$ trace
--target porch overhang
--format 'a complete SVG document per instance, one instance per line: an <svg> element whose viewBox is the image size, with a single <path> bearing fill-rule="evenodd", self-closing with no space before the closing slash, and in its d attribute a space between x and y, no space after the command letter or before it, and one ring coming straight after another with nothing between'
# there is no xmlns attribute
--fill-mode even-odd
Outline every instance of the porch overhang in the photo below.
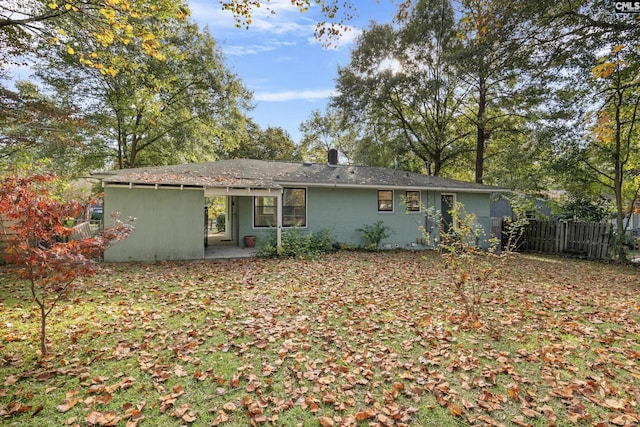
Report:
<svg viewBox="0 0 640 427"><path fill-rule="evenodd" d="M237 196L271 196L275 197L281 194L283 188L279 187L262 188L244 187L207 187L205 190L205 197Z"/></svg>
<svg viewBox="0 0 640 427"><path fill-rule="evenodd" d="M283 205L282 200L283 192L283 188L279 186L274 186L266 188L238 187L231 186L225 187L209 187L205 188L205 197L225 197L229 196L250 197L275 197L277 205L277 222L276 227L277 247L280 247L282 242L282 215Z"/></svg>

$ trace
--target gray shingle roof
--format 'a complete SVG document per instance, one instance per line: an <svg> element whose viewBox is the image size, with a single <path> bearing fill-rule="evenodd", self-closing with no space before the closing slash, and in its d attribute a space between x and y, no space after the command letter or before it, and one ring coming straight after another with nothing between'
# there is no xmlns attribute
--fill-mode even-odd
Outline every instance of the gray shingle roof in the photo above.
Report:
<svg viewBox="0 0 640 427"><path fill-rule="evenodd" d="M239 159L214 162L152 167L120 170L95 174L106 183L114 183L140 185L176 185L210 187L257 188L278 188L295 185L312 186L363 187L416 189L435 189L445 191L460 191L485 192L508 191L508 189L390 169L377 167L342 165L330 166L325 164L294 162L285 162Z"/></svg>

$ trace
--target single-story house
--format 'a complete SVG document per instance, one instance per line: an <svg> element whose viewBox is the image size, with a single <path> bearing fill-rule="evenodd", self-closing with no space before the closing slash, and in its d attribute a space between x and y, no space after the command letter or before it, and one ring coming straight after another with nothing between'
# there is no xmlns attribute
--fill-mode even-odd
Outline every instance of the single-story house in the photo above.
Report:
<svg viewBox="0 0 640 427"><path fill-rule="evenodd" d="M419 226L425 227L435 233L439 232L420 208L431 207L447 213L452 203L462 202L468 212L474 211L483 230L490 230L490 197L493 192L508 190L490 186L378 167L339 165L335 151L330 153L328 164L237 159L214 162L128 169L95 174L103 183L105 222L107 227L111 211L119 213L121 219L135 217L135 231L125 240L108 249L105 254L105 261L142 261L200 259L205 257L204 218L205 197L227 197L227 213L226 226L228 239L238 246L244 246L244 236L256 236L258 241L275 230L280 240L282 230L293 226L310 232L330 228L337 242L357 246L362 243L362 236L356 229L382 221L392 229L392 236L382 242L385 247L407 248L425 244Z"/></svg>

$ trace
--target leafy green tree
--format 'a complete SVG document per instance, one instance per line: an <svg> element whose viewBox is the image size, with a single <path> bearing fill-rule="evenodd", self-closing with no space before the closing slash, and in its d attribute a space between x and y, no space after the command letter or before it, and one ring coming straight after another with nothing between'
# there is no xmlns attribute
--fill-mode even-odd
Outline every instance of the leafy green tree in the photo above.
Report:
<svg viewBox="0 0 640 427"><path fill-rule="evenodd" d="M68 177L88 168L95 159L95 140L90 136L94 133L84 120L78 109L70 105L63 99L58 99L45 95L32 82L17 81L15 91L0 88L0 102L3 107L0 113L0 169L22 165L28 169L33 169L36 164L50 164L48 170L62 177Z"/></svg>
<svg viewBox="0 0 640 427"><path fill-rule="evenodd" d="M603 57L592 71L599 88L599 107L593 116L591 128L592 136L586 144L578 148L582 162L594 180L612 193L615 200L616 214L616 231L618 236L624 236L628 225L625 221L631 214L640 194L640 132L637 127L640 111L640 79L637 71L640 64L640 57L635 49L621 44L612 47L608 57ZM624 259L624 247L620 245L618 259Z"/></svg>
<svg viewBox="0 0 640 427"><path fill-rule="evenodd" d="M562 77L554 84L559 95L547 104L569 111L570 117L559 122L561 126L554 128L557 137L550 139L555 147L558 178L577 195L608 196L615 202L616 234L622 240L628 224L626 220L640 191L640 165L637 124L640 90L637 71L640 66L640 57L635 47L640 41L640 30L635 18L616 14L611 4L598 0L582 2L541 2L536 12L534 21L539 50L546 63L556 67L555 74ZM624 245L617 246L617 258L624 259Z"/></svg>
<svg viewBox="0 0 640 427"><path fill-rule="evenodd" d="M461 43L455 59L467 95L465 103L465 116L473 130L474 138L474 165L476 182L483 183L485 174L485 163L488 158L499 155L501 150L515 138L531 129L526 124L536 120L537 107L541 102L545 87L541 82L539 64L531 62L536 47L528 36L530 2L517 2L501 0L462 0L461 7L463 16L458 24Z"/></svg>
<svg viewBox="0 0 640 427"><path fill-rule="evenodd" d="M326 162L328 151L333 148L337 149L341 155L345 157L348 164L352 164L355 152L357 135L355 128L347 123L344 123L337 110L329 108L324 115L318 110L312 112L311 117L300 125L300 129L303 134L299 149L303 152L306 159L316 162Z"/></svg>
<svg viewBox="0 0 640 427"><path fill-rule="evenodd" d="M264 131L254 122L249 119L246 123L246 132L243 137L239 142L237 146L227 152L225 157L232 158L240 158L266 160L300 160L295 144L287 131L279 127L269 127Z"/></svg>
<svg viewBox="0 0 640 427"><path fill-rule="evenodd" d="M364 32L351 56L351 63L346 67L340 68L337 86L340 95L334 99L335 105L339 107L354 121L366 121L369 128L380 132L382 140L402 141L408 150L426 166L427 174L440 175L443 168L469 149L466 140L470 131L459 124L463 106L460 94L461 83L448 55L456 51L459 41L454 23L454 13L451 3L432 0L423 0L409 10L404 26L398 29L390 25L373 24Z"/></svg>
<svg viewBox="0 0 640 427"><path fill-rule="evenodd" d="M28 0L3 3L0 7L0 48L11 55L23 55L31 51L33 38L45 38L53 48L61 46L83 64L94 67L107 74L116 75L120 66L108 57L100 57L95 49L90 48L91 44L76 44L88 38L95 43L105 47L117 44L138 46L151 56L161 60L164 56L163 45L160 41L163 36L164 22L175 19L183 20L190 14L189 10L183 1L165 0L158 0L151 2L143 0L86 0L82 1L64 0Z"/></svg>
<svg viewBox="0 0 640 427"><path fill-rule="evenodd" d="M97 69L79 64L65 49L58 49L53 56L50 48L44 47L45 63L37 75L50 86L60 98L64 98L85 111L85 117L108 138L115 153L113 160L116 167L126 168L152 164L163 164L187 160L211 160L217 158L226 144L234 143L224 128L234 127L243 116L243 111L248 107L249 94L235 76L225 67L220 53L208 32L199 30L196 24L175 19L162 40L169 48L163 60L152 57L134 45L101 47L94 45L102 58L121 59L121 68L114 76ZM87 43L94 43L88 38Z"/></svg>

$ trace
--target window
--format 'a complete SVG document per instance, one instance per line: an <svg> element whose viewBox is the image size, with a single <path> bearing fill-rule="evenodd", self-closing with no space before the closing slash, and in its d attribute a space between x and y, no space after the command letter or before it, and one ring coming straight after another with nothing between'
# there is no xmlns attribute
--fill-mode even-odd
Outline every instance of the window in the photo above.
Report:
<svg viewBox="0 0 640 427"><path fill-rule="evenodd" d="M378 212L393 212L393 190L378 190Z"/></svg>
<svg viewBox="0 0 640 427"><path fill-rule="evenodd" d="M283 226L288 227L306 227L306 190L299 188L292 188L290 189L285 189L283 196Z"/></svg>
<svg viewBox="0 0 640 427"><path fill-rule="evenodd" d="M284 189L283 196L283 208L282 223L284 227L306 227L306 189L298 188L290 188ZM266 197L260 197L256 196L254 199L254 228L265 227L273 227L277 226L277 198L272 196Z"/></svg>
<svg viewBox="0 0 640 427"><path fill-rule="evenodd" d="M254 227L271 227L277 225L277 201L276 197L254 197Z"/></svg>
<svg viewBox="0 0 640 427"><path fill-rule="evenodd" d="M405 198L406 205L407 207L407 211L412 212L420 212L420 191L406 191Z"/></svg>

